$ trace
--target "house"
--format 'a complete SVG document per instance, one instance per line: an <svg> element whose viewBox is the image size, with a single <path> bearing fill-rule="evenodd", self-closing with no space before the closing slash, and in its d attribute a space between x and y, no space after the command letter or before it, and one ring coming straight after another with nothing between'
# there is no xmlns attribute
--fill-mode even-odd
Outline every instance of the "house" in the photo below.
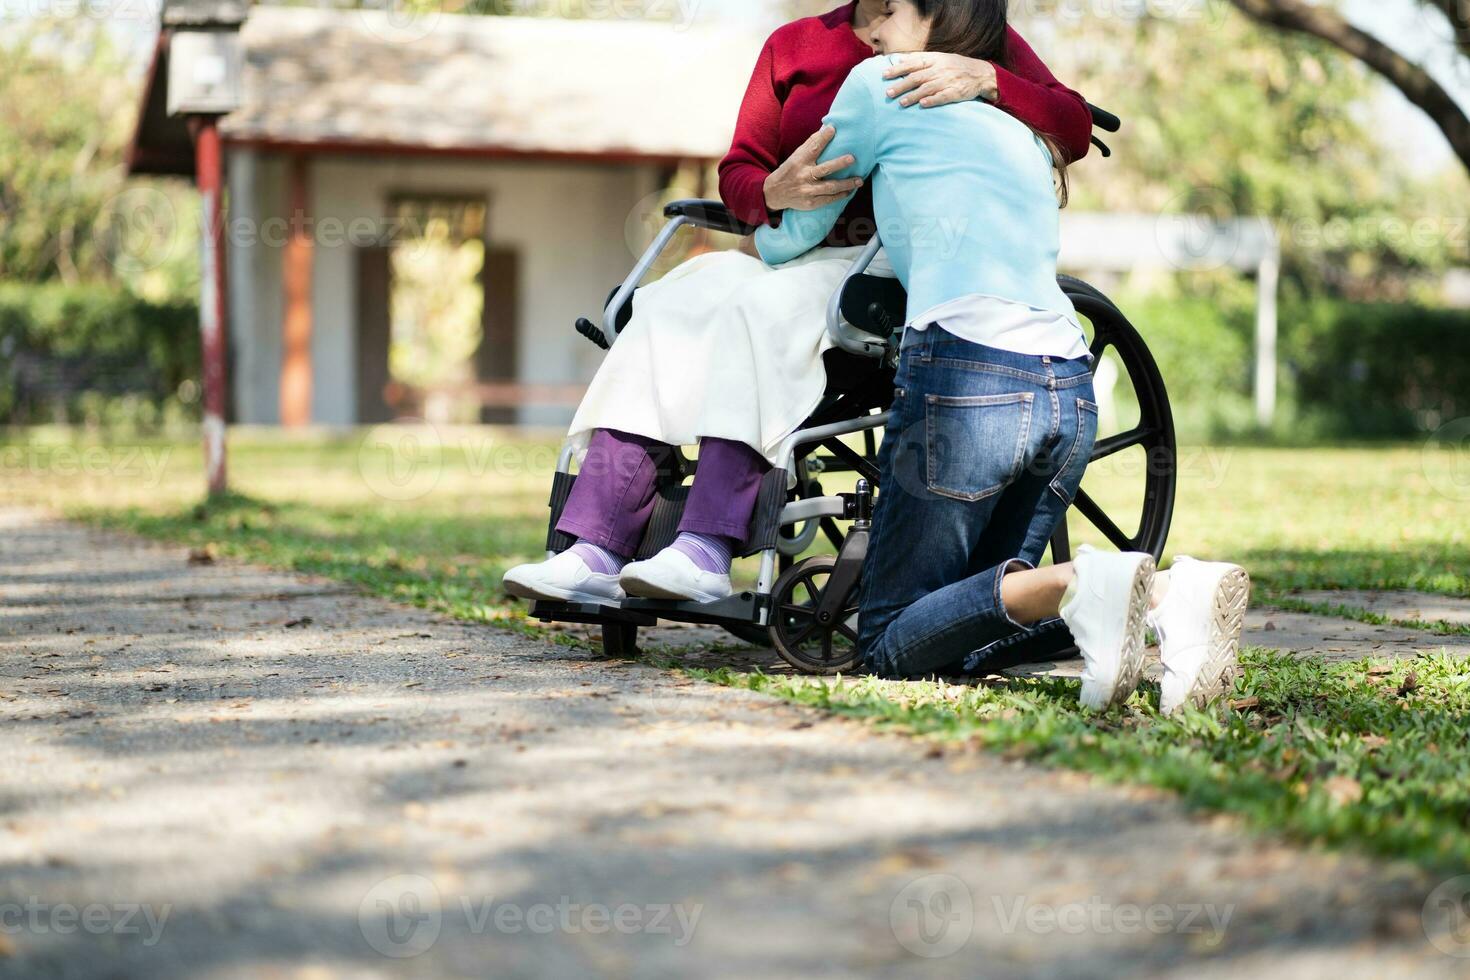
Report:
<svg viewBox="0 0 1470 980"><path fill-rule="evenodd" d="M240 423L350 425L392 418L388 357L391 280L389 252L417 215L451 215L456 228L484 240L482 340L473 365L488 417L534 424L563 424L601 354L571 329L576 317L597 316L610 288L626 275L657 222L657 194L680 164L712 162L723 155L762 38L731 29L630 20L578 21L537 17L471 17L428 12L429 21L408 24L392 13L192 2L166 5L128 163L133 174L195 174L195 144L184 115L169 113L170 59L176 34L195 27L239 32L239 105L217 121L226 197L223 275L229 354L229 419Z"/></svg>

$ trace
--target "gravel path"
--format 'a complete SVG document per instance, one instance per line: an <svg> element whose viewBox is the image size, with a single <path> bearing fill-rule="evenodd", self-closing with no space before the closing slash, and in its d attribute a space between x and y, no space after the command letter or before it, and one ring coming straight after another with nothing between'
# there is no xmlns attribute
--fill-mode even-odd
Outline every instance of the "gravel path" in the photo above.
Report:
<svg viewBox="0 0 1470 980"><path fill-rule="evenodd" d="M942 753L787 704L354 595L337 585L230 564L190 566L184 551L0 510L0 975L32 978L752 976L1306 976L1463 975L1465 964L1427 942L1420 912L1434 883L1410 869L1301 850L1238 832L1227 820L1192 817L1170 800L971 752Z"/></svg>

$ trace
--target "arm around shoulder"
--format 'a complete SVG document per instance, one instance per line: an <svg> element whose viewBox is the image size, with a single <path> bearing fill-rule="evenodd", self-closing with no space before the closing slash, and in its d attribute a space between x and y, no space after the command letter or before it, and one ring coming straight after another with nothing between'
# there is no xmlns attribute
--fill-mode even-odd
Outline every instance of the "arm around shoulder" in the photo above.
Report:
<svg viewBox="0 0 1470 980"><path fill-rule="evenodd" d="M879 102L883 97L881 67L874 68L870 60L855 68L839 92L823 125L834 127L836 135L822 155L822 162L850 155L856 162L833 175L838 178L854 177L867 179L877 166L877 114ZM770 265L778 265L792 260L821 244L834 227L856 191L837 197L814 211L783 211L779 227L763 226L756 233L756 245L762 258Z"/></svg>

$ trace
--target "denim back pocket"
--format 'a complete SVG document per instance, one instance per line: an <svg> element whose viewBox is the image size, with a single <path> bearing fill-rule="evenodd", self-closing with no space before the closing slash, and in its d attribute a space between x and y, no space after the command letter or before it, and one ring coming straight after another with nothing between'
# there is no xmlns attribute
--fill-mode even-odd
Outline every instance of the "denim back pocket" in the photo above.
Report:
<svg viewBox="0 0 1470 980"><path fill-rule="evenodd" d="M927 487L933 494L973 503L997 493L1014 480L1022 468L1029 439L1034 392L961 397L928 396L926 408Z"/></svg>
<svg viewBox="0 0 1470 980"><path fill-rule="evenodd" d="M1050 488L1065 504L1070 506L1078 490L1094 448L1098 426L1098 406L1093 402L1080 398L1075 398L1076 416L1075 428L1067 426L1062 429L1063 438L1070 436L1070 445L1067 449L1065 459L1050 484Z"/></svg>

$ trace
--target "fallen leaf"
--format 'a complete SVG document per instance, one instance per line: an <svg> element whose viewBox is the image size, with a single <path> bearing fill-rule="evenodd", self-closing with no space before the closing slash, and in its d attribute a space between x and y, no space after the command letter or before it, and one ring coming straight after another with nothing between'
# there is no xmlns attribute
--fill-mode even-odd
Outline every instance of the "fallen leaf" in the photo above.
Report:
<svg viewBox="0 0 1470 980"><path fill-rule="evenodd" d="M313 623L313 618L309 616L305 616L299 618L290 620L284 624L284 628L290 629L308 626Z"/></svg>
<svg viewBox="0 0 1470 980"><path fill-rule="evenodd" d="M1240 711L1251 709L1259 707L1261 702L1259 696L1251 696L1245 698L1231 701L1230 705L1233 710Z"/></svg>
<svg viewBox="0 0 1470 980"><path fill-rule="evenodd" d="M211 543L199 548L191 549L188 556L188 565L213 565L217 559L217 548Z"/></svg>
<svg viewBox="0 0 1470 980"><path fill-rule="evenodd" d="M1419 683L1417 672L1410 671L1400 685L1397 692L1400 697L1404 696L1418 689Z"/></svg>
<svg viewBox="0 0 1470 980"><path fill-rule="evenodd" d="M1344 805L1360 801L1363 796L1363 790L1361 784L1354 778L1343 776L1336 776L1323 781L1322 786L1327 795L1335 804Z"/></svg>

